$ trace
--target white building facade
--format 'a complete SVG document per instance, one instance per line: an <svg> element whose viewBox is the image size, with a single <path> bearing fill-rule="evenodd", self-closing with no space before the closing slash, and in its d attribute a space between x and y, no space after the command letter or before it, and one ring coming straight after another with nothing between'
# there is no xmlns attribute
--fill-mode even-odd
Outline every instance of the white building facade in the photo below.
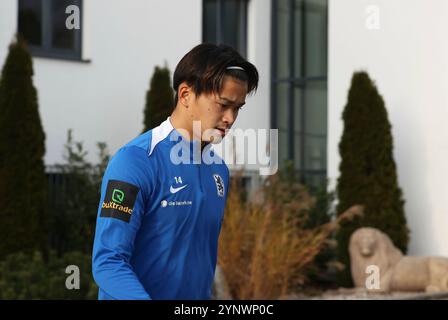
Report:
<svg viewBox="0 0 448 320"><path fill-rule="evenodd" d="M441 255L448 256L448 203L444 198L448 191L445 184L448 179L448 129L444 122L448 117L448 43L444 34L448 26L448 2L440 0L132 0L1 0L0 5L0 64L6 59L8 45L18 29L27 33L33 43L34 83L38 91L40 112L46 136L46 165L61 162L68 128L72 128L75 140L83 140L91 161L96 161L96 142L105 141L112 153L143 130L143 111L145 96L154 67L166 65L173 71L180 58L191 48L204 41L224 42L234 46L258 67L260 79L258 92L249 98L235 125L239 128L279 128L279 160L291 159L296 168L303 172L307 183L320 185L328 178L333 189L338 175L339 157L338 146L343 128L341 118L353 72L365 69L375 82L386 103L394 136L394 157L397 163L399 182L406 201L405 210L411 231L410 254ZM66 17L65 8L74 4L80 9L81 21L79 31L67 30L62 27Z"/></svg>

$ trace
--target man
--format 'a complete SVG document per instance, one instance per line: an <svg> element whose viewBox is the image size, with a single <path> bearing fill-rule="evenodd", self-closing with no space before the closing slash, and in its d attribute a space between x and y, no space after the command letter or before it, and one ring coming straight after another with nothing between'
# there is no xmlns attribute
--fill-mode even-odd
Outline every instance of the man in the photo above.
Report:
<svg viewBox="0 0 448 320"><path fill-rule="evenodd" d="M99 287L99 299L210 299L217 258L218 237L220 232L229 185L229 171L224 163L216 160L216 156L210 148L212 142L219 142L236 120L239 111L245 102L246 95L256 90L258 83L258 73L255 67L230 47L202 44L195 47L183 57L177 66L172 79L175 92L175 108L170 117L159 126L139 136L120 149L111 160L103 177L92 258L94 278ZM197 151L214 159L213 163L197 157Z"/></svg>

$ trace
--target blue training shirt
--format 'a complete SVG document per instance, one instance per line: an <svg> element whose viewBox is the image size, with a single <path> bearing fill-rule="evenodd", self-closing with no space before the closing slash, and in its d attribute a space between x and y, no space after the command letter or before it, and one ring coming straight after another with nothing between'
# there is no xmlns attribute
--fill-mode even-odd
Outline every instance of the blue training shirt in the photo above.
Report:
<svg viewBox="0 0 448 320"><path fill-rule="evenodd" d="M199 142L185 140L172 125L169 118L159 126L146 132L133 140L120 149L109 162L102 181L100 205L99 204L92 258L93 276L99 287L98 299L209 299L217 260L217 249L229 184L229 172L227 166L213 151L210 144L205 147L203 153L211 159L220 159L211 164L203 160L197 161L194 150ZM180 150L185 163L178 164L172 161L172 153Z"/></svg>

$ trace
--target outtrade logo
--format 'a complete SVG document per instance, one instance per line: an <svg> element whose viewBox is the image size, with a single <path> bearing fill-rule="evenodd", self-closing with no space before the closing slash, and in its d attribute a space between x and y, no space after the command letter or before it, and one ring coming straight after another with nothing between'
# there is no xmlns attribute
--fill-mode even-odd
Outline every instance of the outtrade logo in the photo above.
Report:
<svg viewBox="0 0 448 320"><path fill-rule="evenodd" d="M118 204L113 201L111 201L107 203L103 202L102 207L104 209L115 209L122 212L130 214L132 214L133 209L129 208L130 207L125 207Z"/></svg>
<svg viewBox="0 0 448 320"><path fill-rule="evenodd" d="M125 195L123 191L119 189L114 189L112 195L112 201L116 203L120 204L124 201Z"/></svg>
<svg viewBox="0 0 448 320"><path fill-rule="evenodd" d="M110 180L107 185L106 193L102 204L101 209L100 217L111 218L115 218L129 223L133 210L139 189L138 187L123 181L114 180Z"/></svg>

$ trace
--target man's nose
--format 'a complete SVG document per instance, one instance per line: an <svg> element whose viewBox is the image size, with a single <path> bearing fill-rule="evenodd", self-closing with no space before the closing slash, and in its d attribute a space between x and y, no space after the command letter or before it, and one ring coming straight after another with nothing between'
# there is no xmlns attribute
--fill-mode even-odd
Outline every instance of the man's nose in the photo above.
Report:
<svg viewBox="0 0 448 320"><path fill-rule="evenodd" d="M223 122L227 123L230 128L234 122L236 117L236 113L233 108L226 108L228 109L224 111L223 120Z"/></svg>

